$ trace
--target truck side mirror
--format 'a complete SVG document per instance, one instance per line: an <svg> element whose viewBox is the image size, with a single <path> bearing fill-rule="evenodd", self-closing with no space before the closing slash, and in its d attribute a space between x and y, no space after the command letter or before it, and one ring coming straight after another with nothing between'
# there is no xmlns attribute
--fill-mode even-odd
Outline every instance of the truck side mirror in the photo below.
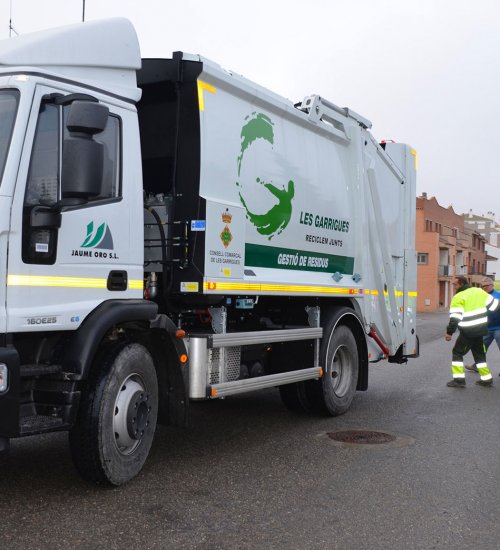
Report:
<svg viewBox="0 0 500 550"><path fill-rule="evenodd" d="M104 145L94 140L94 134L102 132L106 126L109 115L109 110L106 106L90 101L74 101L71 105L66 125L69 135L64 141L63 146L61 174L61 195L63 202L67 199L73 199L87 201L101 193L103 177Z"/></svg>

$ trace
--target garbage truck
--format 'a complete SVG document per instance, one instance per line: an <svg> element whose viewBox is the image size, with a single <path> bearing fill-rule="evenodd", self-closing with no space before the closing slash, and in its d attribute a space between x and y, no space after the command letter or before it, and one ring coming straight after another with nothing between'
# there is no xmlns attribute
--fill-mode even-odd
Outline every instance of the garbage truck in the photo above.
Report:
<svg viewBox="0 0 500 550"><path fill-rule="evenodd" d="M276 388L284 405L292 411L335 416L347 412L357 391L367 390L370 363L382 360L400 364L419 354L416 327L415 182L417 157L413 147L390 141L378 143L370 132L371 121L316 94L294 103L201 56L175 51L171 58L142 59L134 26L126 19L118 18L76 24L0 41L0 449L7 450L14 438L59 431L69 432L69 448L79 474L98 484L121 485L140 473L151 447L158 423L185 427L194 401L218 399L267 388Z"/></svg>

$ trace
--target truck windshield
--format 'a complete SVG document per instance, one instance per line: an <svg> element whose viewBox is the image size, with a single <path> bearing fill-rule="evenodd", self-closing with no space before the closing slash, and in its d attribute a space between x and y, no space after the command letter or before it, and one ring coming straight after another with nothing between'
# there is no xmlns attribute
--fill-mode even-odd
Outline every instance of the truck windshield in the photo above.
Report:
<svg viewBox="0 0 500 550"><path fill-rule="evenodd" d="M13 129L19 100L19 91L15 90L0 90L0 182L2 178Z"/></svg>

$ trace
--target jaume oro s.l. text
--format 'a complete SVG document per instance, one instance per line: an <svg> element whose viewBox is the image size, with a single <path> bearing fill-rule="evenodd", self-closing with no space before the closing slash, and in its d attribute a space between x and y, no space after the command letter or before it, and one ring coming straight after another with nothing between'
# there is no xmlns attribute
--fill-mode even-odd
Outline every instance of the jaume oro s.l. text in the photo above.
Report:
<svg viewBox="0 0 500 550"><path fill-rule="evenodd" d="M303 225L309 226L313 226L319 228L347 233L349 230L349 221L320 215L307 212L301 211L300 216L299 223Z"/></svg>
<svg viewBox="0 0 500 550"><path fill-rule="evenodd" d="M117 253L111 252L106 252L95 250L73 250L70 256L75 256L93 258L114 259L118 259Z"/></svg>

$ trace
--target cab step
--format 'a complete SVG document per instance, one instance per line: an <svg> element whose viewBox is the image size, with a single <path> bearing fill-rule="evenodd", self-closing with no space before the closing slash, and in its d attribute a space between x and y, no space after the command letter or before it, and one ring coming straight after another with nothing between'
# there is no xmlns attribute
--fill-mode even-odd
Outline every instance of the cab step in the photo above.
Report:
<svg viewBox="0 0 500 550"><path fill-rule="evenodd" d="M20 374L21 378L27 378L39 376L58 374L62 372L62 365L30 364L26 364L20 366Z"/></svg>
<svg viewBox="0 0 500 550"><path fill-rule="evenodd" d="M26 417L20 419L20 435L40 434L67 428L68 424L64 422L62 418L58 417L42 415L35 415Z"/></svg>

